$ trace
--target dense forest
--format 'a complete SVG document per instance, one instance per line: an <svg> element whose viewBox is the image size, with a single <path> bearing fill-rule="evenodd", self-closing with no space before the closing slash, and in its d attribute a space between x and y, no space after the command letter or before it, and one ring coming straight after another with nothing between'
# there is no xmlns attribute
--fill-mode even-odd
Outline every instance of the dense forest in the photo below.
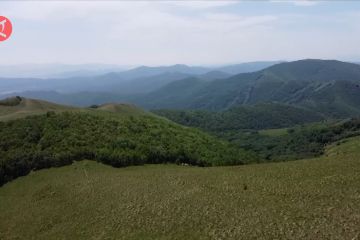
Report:
<svg viewBox="0 0 360 240"><path fill-rule="evenodd" d="M247 130L233 131L223 131L215 133L216 135L233 143L239 147L253 151L259 155L263 161L284 161L308 158L315 157L323 154L325 146L343 139L355 136L360 135L360 119L352 119L338 122L326 122L310 124L284 129L280 129L275 131L281 131L280 134L274 134L272 130L268 132L266 131Z"/></svg>
<svg viewBox="0 0 360 240"><path fill-rule="evenodd" d="M242 164L248 162L258 161L256 155L250 152L230 146L227 142L216 139L198 130L184 127L151 115L132 115L128 116L102 111L92 112L71 112L59 113L49 112L44 115L32 116L0 123L0 185L19 176L23 176L34 170L71 164L75 160L81 160L85 159L94 160L117 167L150 163L183 163L201 166L230 165Z"/></svg>
<svg viewBox="0 0 360 240"><path fill-rule="evenodd" d="M270 161L293 160L318 156L322 154L325 145L342 139L360 134L359 124L360 120L356 119L342 121L336 120L323 120L320 122L315 122L323 119L322 116L311 111L286 105L276 104L257 104L259 105L238 107L222 112L215 112L196 110L192 111L178 110L155 110L154 113L163 116L176 122L187 126L199 128L234 144L240 148L250 150L255 152L260 156L263 161ZM276 131L283 133L279 134L269 134L263 129L269 129L269 133ZM272 130L270 129L282 128L284 129Z"/></svg>
<svg viewBox="0 0 360 240"><path fill-rule="evenodd" d="M305 109L288 105L275 103L263 103L254 105L234 107L225 111L216 112L201 110L153 110L154 113L167 118L173 121L183 125L194 127L213 132L248 129L265 129L289 127L295 125L320 121L324 119L323 116L315 112Z"/></svg>

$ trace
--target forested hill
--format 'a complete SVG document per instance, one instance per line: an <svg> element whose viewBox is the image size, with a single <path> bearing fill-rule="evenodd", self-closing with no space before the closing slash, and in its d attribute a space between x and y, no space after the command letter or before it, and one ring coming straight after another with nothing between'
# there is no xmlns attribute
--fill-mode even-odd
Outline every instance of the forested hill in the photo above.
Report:
<svg viewBox="0 0 360 240"><path fill-rule="evenodd" d="M141 97L137 97L133 99L134 102L147 108L154 109L168 108L169 109L189 109L224 110L231 108L238 105L248 105L262 103L276 102L305 107L314 111L317 111L332 117L347 117L360 115L360 65L330 60L302 60L298 61L278 64L258 72L241 74L226 79L207 82L203 82L196 79L190 79L172 82L162 88Z"/></svg>
<svg viewBox="0 0 360 240"><path fill-rule="evenodd" d="M9 118L4 121L0 121L0 185L17 177L25 175L32 170L70 164L76 160L96 160L117 167L150 163L184 163L202 166L231 165L257 161L256 155L248 151L233 147L228 143L195 129L184 127L167 120L145 112L140 109L130 105L120 105L112 104L86 109L72 109L68 111L63 111L63 106L59 106L59 110L50 107L47 112L44 103L40 101L38 107L42 105L43 114L37 113L33 115L29 114L25 117L17 117L13 120ZM0 117L7 117L6 113L1 109L6 108L17 108L24 99L14 98L6 101L6 106L0 104Z"/></svg>

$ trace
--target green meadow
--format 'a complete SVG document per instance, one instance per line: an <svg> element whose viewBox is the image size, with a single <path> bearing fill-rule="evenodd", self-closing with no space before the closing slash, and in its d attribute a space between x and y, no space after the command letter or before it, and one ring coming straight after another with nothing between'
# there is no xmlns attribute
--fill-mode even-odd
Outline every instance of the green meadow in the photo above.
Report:
<svg viewBox="0 0 360 240"><path fill-rule="evenodd" d="M36 171L6 184L0 188L0 239L178 239L344 239L355 240L360 238L360 137L356 137L328 146L322 158L285 162L223 167L207 167L179 166L171 164L150 165L115 168L92 161L80 161L67 166Z"/></svg>

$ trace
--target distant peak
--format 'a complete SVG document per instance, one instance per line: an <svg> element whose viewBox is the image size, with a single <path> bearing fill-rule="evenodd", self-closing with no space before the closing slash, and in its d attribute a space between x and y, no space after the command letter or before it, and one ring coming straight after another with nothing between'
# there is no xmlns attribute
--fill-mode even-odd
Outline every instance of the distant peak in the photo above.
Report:
<svg viewBox="0 0 360 240"><path fill-rule="evenodd" d="M173 67L189 67L187 65L183 64L177 64L173 65Z"/></svg>

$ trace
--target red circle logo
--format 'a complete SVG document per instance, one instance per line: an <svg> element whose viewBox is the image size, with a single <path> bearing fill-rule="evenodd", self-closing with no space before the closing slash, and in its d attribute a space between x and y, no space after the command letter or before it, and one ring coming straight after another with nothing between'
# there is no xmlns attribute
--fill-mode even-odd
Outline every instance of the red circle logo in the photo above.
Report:
<svg viewBox="0 0 360 240"><path fill-rule="evenodd" d="M11 21L7 18L3 16L0 16L0 41L4 41L8 39L11 36L12 32L12 25Z"/></svg>

